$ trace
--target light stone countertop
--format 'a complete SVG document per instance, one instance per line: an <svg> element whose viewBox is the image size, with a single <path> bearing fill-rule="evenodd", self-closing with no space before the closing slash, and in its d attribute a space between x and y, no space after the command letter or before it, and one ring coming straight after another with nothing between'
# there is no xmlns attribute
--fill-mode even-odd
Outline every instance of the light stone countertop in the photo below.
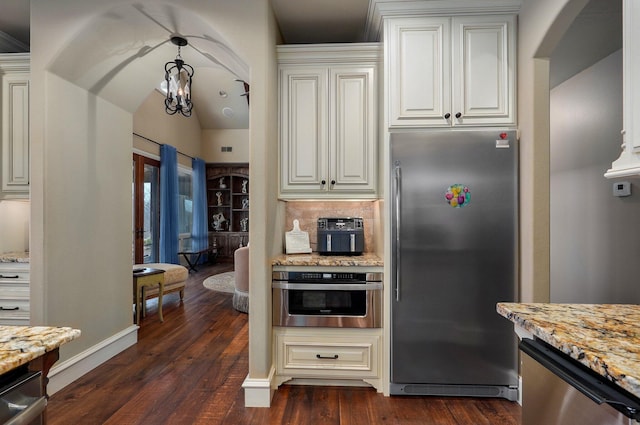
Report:
<svg viewBox="0 0 640 425"><path fill-rule="evenodd" d="M640 398L640 305L614 304L563 304L541 303L498 303L497 312L520 327L633 394Z"/></svg>
<svg viewBox="0 0 640 425"><path fill-rule="evenodd" d="M0 255L0 263L29 263L29 252L6 252L1 254Z"/></svg>
<svg viewBox="0 0 640 425"><path fill-rule="evenodd" d="M60 346L79 337L81 333L80 330L64 327L26 326L0 326L0 374L5 373L31 361Z"/></svg>
<svg viewBox="0 0 640 425"><path fill-rule="evenodd" d="M272 266L326 266L333 267L337 266L341 267L348 266L377 267L381 267L384 265L382 259L378 256L372 253L366 253L356 256L343 256L321 255L315 252L310 254L295 254L287 255L285 254L278 256L272 260Z"/></svg>

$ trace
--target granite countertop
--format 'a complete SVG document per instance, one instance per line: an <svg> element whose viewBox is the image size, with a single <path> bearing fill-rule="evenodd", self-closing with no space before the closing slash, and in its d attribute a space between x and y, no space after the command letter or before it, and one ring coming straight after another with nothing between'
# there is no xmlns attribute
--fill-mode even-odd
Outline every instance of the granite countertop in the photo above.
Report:
<svg viewBox="0 0 640 425"><path fill-rule="evenodd" d="M35 359L67 342L71 341L79 337L81 333L80 330L64 327L26 326L0 326L0 374L5 373Z"/></svg>
<svg viewBox="0 0 640 425"><path fill-rule="evenodd" d="M633 394L640 398L640 305L594 304L498 303L497 312L517 325Z"/></svg>
<svg viewBox="0 0 640 425"><path fill-rule="evenodd" d="M364 266L368 266L383 267L383 260L378 256L372 253L366 253L356 256L328 256L319 254L315 252L310 254L296 254L288 255L284 254L277 257L272 260L272 266Z"/></svg>
<svg viewBox="0 0 640 425"><path fill-rule="evenodd" d="M0 254L0 263L15 263L13 262L22 263L29 263L29 252L7 252Z"/></svg>

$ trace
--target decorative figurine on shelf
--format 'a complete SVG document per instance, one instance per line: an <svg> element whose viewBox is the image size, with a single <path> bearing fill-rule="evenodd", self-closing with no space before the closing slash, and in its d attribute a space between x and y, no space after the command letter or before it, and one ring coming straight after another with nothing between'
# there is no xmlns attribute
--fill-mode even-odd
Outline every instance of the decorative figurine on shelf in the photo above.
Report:
<svg viewBox="0 0 640 425"><path fill-rule="evenodd" d="M242 184L242 188L241 190L243 194L247 193L247 189L248 181L247 179L243 179Z"/></svg>
<svg viewBox="0 0 640 425"><path fill-rule="evenodd" d="M248 223L249 219L246 217L240 220L241 231L243 232L247 232L248 230Z"/></svg>
<svg viewBox="0 0 640 425"><path fill-rule="evenodd" d="M223 205L222 196L223 195L222 192L216 192L217 201L217 205L220 206L222 206Z"/></svg>
<svg viewBox="0 0 640 425"><path fill-rule="evenodd" d="M224 229L223 227L227 221L228 220L224 217L223 213L217 213L212 216L214 230L219 231L223 231Z"/></svg>
<svg viewBox="0 0 640 425"><path fill-rule="evenodd" d="M225 188L227 187L224 181L225 178L223 177L222 176L219 180L219 188L223 189L227 189Z"/></svg>
<svg viewBox="0 0 640 425"><path fill-rule="evenodd" d="M249 199L247 198L243 198L242 201L242 209L249 209Z"/></svg>

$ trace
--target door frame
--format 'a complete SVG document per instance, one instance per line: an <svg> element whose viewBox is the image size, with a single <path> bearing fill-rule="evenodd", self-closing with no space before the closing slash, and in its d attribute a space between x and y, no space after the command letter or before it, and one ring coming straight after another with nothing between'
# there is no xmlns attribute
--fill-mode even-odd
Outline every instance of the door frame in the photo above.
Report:
<svg viewBox="0 0 640 425"><path fill-rule="evenodd" d="M160 167L160 161L133 152L133 175L132 198L133 207L132 228L133 260L134 264L139 264L144 263L144 195L144 190L143 188L145 180L145 165L157 167L159 171ZM160 218L159 211L156 218L158 227ZM158 171L158 186L160 175Z"/></svg>

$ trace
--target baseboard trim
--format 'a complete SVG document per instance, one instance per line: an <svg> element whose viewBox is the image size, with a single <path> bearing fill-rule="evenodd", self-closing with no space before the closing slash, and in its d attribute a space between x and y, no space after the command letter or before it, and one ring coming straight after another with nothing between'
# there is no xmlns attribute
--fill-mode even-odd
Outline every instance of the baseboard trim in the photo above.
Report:
<svg viewBox="0 0 640 425"><path fill-rule="evenodd" d="M275 369L272 365L269 375L266 379L254 379L247 376L244 381L242 387L244 388L245 396L245 407L270 407L270 403L275 390L272 384L275 374Z"/></svg>
<svg viewBox="0 0 640 425"><path fill-rule="evenodd" d="M82 352L64 361L53 366L48 374L49 380L47 387L47 394L52 395L82 376L108 360L126 349L137 343L137 331L139 327L135 324L125 329Z"/></svg>

